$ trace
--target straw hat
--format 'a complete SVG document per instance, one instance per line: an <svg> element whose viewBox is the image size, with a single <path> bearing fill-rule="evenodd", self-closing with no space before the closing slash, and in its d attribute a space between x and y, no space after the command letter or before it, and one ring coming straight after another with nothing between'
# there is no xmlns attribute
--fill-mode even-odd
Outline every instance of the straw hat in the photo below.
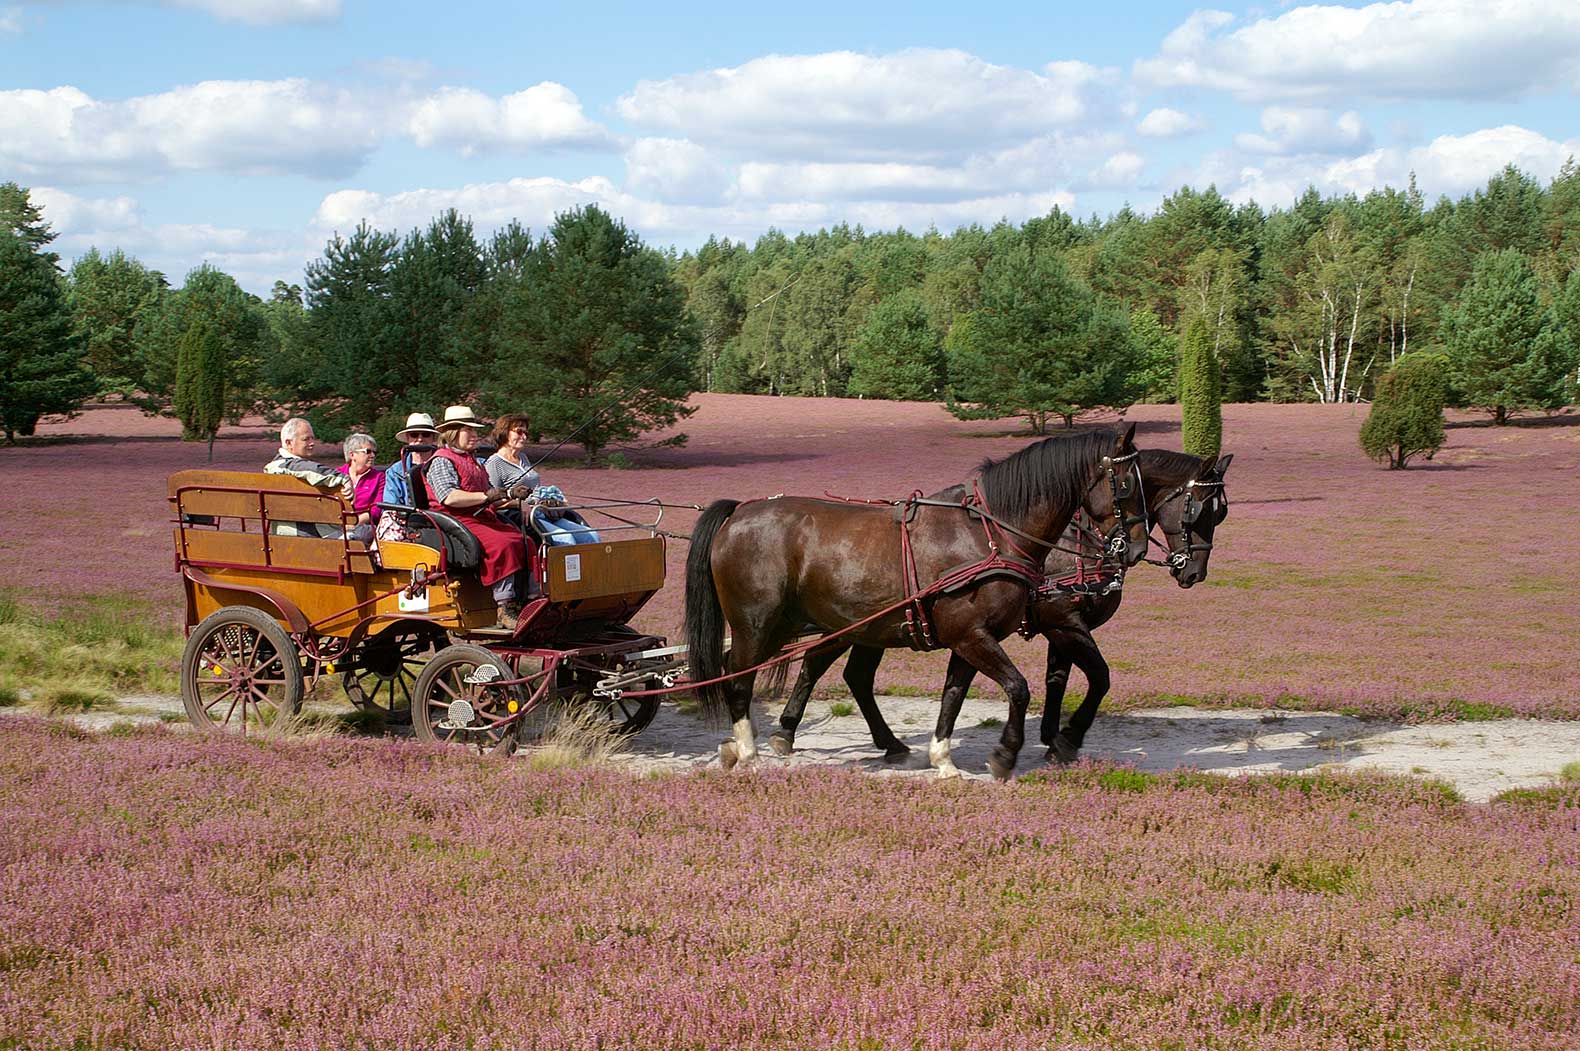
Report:
<svg viewBox="0 0 1580 1051"><path fill-rule="evenodd" d="M395 435L396 440L404 444L413 444L417 435L438 435L431 415L420 412L413 412L408 417L404 428Z"/></svg>
<svg viewBox="0 0 1580 1051"><path fill-rule="evenodd" d="M480 430L485 429L487 425L477 418L470 407L463 405L457 405L446 408L443 421L436 426L440 432L451 428L464 426Z"/></svg>

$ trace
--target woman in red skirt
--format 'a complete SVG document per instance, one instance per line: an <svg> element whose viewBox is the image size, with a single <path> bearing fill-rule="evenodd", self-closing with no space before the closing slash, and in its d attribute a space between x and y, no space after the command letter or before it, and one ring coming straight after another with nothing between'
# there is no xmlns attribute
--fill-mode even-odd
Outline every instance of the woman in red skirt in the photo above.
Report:
<svg viewBox="0 0 1580 1051"><path fill-rule="evenodd" d="M442 506L478 538L485 556L480 571L481 583L492 588L495 600L500 604L500 624L514 631L520 607L517 574L531 566L531 554L521 531L503 522L491 508L509 501L507 492L491 486L487 475L472 453L484 425L467 406L450 406L437 426L442 444L425 470L425 481L432 505Z"/></svg>

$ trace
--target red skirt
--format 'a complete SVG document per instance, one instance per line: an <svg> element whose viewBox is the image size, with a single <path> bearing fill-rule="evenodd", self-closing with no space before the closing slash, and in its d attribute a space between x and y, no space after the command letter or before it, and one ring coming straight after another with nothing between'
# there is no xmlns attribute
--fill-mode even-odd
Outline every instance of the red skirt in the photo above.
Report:
<svg viewBox="0 0 1580 1051"><path fill-rule="evenodd" d="M491 586L530 565L530 558L525 540L521 530L504 523L490 510L485 509L477 515L456 516L458 520L478 538L483 551L483 562L480 568L480 581L486 586Z"/></svg>

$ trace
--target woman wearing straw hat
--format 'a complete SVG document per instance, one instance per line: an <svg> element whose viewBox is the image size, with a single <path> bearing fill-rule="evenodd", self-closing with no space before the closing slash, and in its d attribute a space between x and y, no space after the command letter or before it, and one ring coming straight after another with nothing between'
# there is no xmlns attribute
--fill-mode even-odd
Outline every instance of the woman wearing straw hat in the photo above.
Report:
<svg viewBox="0 0 1580 1051"><path fill-rule="evenodd" d="M492 588L494 597L500 606L500 623L514 631L519 607L516 574L530 566L530 555L522 533L501 521L491 508L507 500L505 490L490 485L488 476L473 454L480 432L486 427L468 406L449 406L437 428L442 444L423 474L432 505L444 507L478 538L485 556L480 571L481 583Z"/></svg>

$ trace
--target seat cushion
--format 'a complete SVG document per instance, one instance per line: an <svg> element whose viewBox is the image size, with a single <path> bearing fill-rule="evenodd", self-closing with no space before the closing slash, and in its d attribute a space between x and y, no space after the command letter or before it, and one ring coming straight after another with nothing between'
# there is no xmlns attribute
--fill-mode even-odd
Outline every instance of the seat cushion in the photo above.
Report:
<svg viewBox="0 0 1580 1051"><path fill-rule="evenodd" d="M443 512L431 511L411 514L406 522L417 535L417 542L444 550L447 567L459 570L476 570L483 562L483 550L479 539L459 521Z"/></svg>

